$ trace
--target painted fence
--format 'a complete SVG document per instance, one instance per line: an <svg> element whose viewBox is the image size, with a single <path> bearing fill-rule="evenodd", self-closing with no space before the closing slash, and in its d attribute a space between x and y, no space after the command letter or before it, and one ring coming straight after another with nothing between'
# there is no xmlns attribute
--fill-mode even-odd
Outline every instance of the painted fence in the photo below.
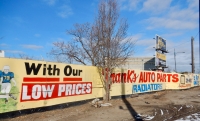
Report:
<svg viewBox="0 0 200 121"><path fill-rule="evenodd" d="M84 100L96 98L104 96L105 92L101 78L96 67L92 66L75 65L69 64L51 62L16 59L4 58L0 58L0 77L1 81L0 90L0 113L9 112L19 110L41 107L49 106L59 104ZM110 75L106 75L111 77L112 81L110 91L111 96L127 95L137 93L142 93L154 91L158 91L168 89L185 89L190 88L195 86L199 86L199 74L190 74L164 73L151 71L131 70L117 69Z"/></svg>

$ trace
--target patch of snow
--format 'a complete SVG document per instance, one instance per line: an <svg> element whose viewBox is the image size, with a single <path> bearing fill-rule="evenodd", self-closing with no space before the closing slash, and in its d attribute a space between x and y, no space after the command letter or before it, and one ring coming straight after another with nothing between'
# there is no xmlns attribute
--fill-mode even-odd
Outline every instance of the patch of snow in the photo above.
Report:
<svg viewBox="0 0 200 121"><path fill-rule="evenodd" d="M143 119L145 120L151 120L155 117L153 116L148 116Z"/></svg>
<svg viewBox="0 0 200 121"><path fill-rule="evenodd" d="M186 105L187 108L191 107L189 106L191 105Z"/></svg>
<svg viewBox="0 0 200 121"><path fill-rule="evenodd" d="M139 120L143 119L140 117L143 115L138 114L134 117L138 120Z"/></svg>
<svg viewBox="0 0 200 121"><path fill-rule="evenodd" d="M192 107L193 109L193 105L186 105L187 108Z"/></svg>
<svg viewBox="0 0 200 121"><path fill-rule="evenodd" d="M198 113L197 113L187 116L186 117L175 120L176 121L200 121L200 112Z"/></svg>
<svg viewBox="0 0 200 121"><path fill-rule="evenodd" d="M94 104L100 100L100 99L97 98L93 100L92 103Z"/></svg>
<svg viewBox="0 0 200 121"><path fill-rule="evenodd" d="M181 106L178 111L179 111L183 108Z"/></svg>
<svg viewBox="0 0 200 121"><path fill-rule="evenodd" d="M100 105L103 107L104 106L112 106L112 104L110 103L105 103Z"/></svg>
<svg viewBox="0 0 200 121"><path fill-rule="evenodd" d="M138 114L138 116L144 117L144 120L151 120L156 116L144 115Z"/></svg>
<svg viewBox="0 0 200 121"><path fill-rule="evenodd" d="M163 113L162 109L160 109L161 111L161 115L163 115Z"/></svg>

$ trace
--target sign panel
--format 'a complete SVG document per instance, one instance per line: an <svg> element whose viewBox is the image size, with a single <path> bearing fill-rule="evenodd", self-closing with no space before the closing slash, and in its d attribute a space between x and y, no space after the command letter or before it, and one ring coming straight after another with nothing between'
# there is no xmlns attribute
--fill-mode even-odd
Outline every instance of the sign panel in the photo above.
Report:
<svg viewBox="0 0 200 121"><path fill-rule="evenodd" d="M68 102L73 102L77 100L84 100L93 98L93 78L91 78L91 75L97 77L98 74L95 67L89 67L78 65L67 64L59 63L54 63L42 61L16 59L0 58L0 113L8 112L18 110L47 106L65 103ZM99 93L94 96L98 97L103 94ZM92 72L87 73L89 69Z"/></svg>
<svg viewBox="0 0 200 121"><path fill-rule="evenodd" d="M161 60L166 61L166 55L158 52L156 52L156 54L157 58Z"/></svg>
<svg viewBox="0 0 200 121"><path fill-rule="evenodd" d="M166 51L166 40L161 37L157 35L156 36L156 49L163 50L161 51Z"/></svg>
<svg viewBox="0 0 200 121"><path fill-rule="evenodd" d="M156 67L166 67L166 55L158 52L156 50L155 64Z"/></svg>

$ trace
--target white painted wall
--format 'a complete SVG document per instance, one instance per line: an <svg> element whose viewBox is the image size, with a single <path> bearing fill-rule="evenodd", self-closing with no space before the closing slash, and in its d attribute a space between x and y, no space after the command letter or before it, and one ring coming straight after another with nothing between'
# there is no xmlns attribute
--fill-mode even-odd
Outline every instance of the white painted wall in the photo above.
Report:
<svg viewBox="0 0 200 121"><path fill-rule="evenodd" d="M0 50L0 57L5 57L5 54L3 50Z"/></svg>

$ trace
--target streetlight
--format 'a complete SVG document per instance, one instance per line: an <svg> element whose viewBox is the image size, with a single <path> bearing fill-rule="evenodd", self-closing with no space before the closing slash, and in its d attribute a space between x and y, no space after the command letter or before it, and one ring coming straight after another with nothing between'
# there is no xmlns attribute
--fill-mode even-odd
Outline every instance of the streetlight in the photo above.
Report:
<svg viewBox="0 0 200 121"><path fill-rule="evenodd" d="M176 54L179 53L186 53L184 52L175 52L175 47L174 50L174 54L175 66L175 72L176 70Z"/></svg>

